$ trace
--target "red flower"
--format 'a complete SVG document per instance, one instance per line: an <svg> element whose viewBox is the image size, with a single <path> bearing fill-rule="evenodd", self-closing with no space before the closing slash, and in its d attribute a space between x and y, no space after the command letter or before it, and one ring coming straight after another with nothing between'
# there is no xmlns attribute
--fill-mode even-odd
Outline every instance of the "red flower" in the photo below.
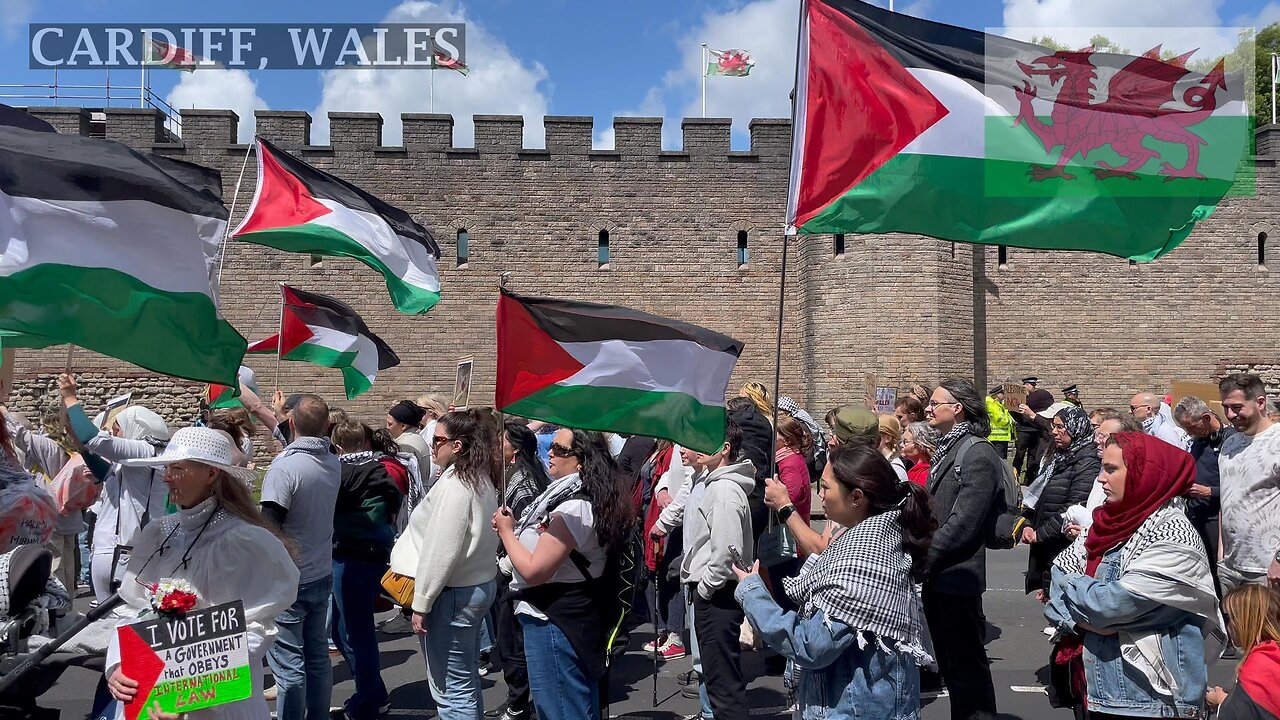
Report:
<svg viewBox="0 0 1280 720"><path fill-rule="evenodd" d="M196 594L175 590L164 596L161 601L159 611L164 612L168 612L185 613L195 608L197 602L197 598Z"/></svg>

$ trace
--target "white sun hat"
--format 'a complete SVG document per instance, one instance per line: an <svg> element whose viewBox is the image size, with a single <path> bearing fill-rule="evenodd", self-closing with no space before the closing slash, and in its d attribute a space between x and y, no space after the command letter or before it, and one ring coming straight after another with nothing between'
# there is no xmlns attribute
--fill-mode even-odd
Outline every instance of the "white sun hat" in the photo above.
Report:
<svg viewBox="0 0 1280 720"><path fill-rule="evenodd" d="M175 432L165 449L160 455L151 458L123 460L120 465L129 466L163 466L186 460L208 465L225 471L233 477L247 483L253 481L257 476L253 470L235 465L233 459L233 444L229 435L225 432L205 427L186 427Z"/></svg>

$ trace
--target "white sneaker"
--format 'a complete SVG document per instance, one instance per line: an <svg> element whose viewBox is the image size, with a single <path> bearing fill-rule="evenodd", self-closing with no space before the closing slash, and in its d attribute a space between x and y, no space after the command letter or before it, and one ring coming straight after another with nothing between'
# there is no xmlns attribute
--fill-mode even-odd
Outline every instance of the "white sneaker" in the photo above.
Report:
<svg viewBox="0 0 1280 720"><path fill-rule="evenodd" d="M263 690L263 698L268 702L273 702L277 700L278 696L278 685L273 685Z"/></svg>

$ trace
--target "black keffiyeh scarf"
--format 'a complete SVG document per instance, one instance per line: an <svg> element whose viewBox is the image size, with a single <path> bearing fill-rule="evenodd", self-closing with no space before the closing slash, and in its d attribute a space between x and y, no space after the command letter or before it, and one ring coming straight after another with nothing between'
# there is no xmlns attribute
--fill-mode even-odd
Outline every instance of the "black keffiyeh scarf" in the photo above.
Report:
<svg viewBox="0 0 1280 720"><path fill-rule="evenodd" d="M871 517L852 527L831 542L826 551L808 559L797 578L783 579L783 586L789 596L801 606L803 616L810 617L820 609L827 620L841 623L858 632L859 646L865 648L869 633L886 652L892 648L910 654L920 665L932 662L923 648L921 634L922 630L915 587L910 575L912 560L903 547L903 530L899 521L900 511L892 510Z"/></svg>

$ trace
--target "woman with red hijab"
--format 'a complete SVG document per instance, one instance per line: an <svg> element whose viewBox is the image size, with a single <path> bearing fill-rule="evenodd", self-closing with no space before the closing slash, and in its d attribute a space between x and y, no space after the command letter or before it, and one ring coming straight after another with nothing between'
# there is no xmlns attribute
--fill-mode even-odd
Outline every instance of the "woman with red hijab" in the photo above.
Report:
<svg viewBox="0 0 1280 720"><path fill-rule="evenodd" d="M1095 510L1093 525L1055 559L1045 616L1067 639L1060 641L1054 662L1073 665L1073 688L1090 718L1204 717L1208 658L1217 656L1225 637L1204 545L1184 513L1183 497L1194 482L1195 466L1189 453L1146 434L1125 432L1114 434L1103 451L1101 480L1107 500Z"/></svg>

